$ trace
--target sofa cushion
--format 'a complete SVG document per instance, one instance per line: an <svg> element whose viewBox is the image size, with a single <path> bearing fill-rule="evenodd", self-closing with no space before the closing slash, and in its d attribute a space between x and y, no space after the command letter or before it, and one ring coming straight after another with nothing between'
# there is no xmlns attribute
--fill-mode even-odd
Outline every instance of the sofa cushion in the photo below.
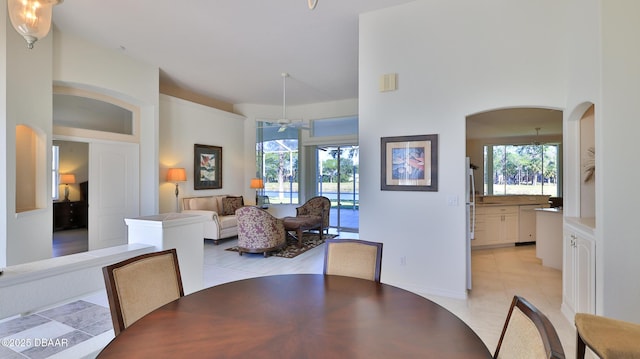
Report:
<svg viewBox="0 0 640 359"><path fill-rule="evenodd" d="M216 212L219 212L219 210L216 199L212 197L197 197L189 199L189 209L200 210L208 210Z"/></svg>
<svg viewBox="0 0 640 359"><path fill-rule="evenodd" d="M234 215L236 210L244 205L242 196L236 197L228 196L222 200L223 205L223 209L222 214L225 215Z"/></svg>
<svg viewBox="0 0 640 359"><path fill-rule="evenodd" d="M216 201L219 211L218 213L222 215L223 213L223 199L227 197L226 195L217 195L213 196L214 200L215 201Z"/></svg>
<svg viewBox="0 0 640 359"><path fill-rule="evenodd" d="M237 217L234 215L230 215L228 216L222 216L218 217L221 229L225 229L235 227L237 226Z"/></svg>

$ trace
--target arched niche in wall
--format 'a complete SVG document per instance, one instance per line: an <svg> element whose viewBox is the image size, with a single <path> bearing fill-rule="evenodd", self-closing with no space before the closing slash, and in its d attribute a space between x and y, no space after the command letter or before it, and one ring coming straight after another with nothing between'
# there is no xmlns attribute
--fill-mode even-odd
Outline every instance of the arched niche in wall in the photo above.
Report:
<svg viewBox="0 0 640 359"><path fill-rule="evenodd" d="M36 128L21 124L16 126L16 153L15 151L16 169L15 174L16 186L15 199L16 213L19 213L47 207L47 179L51 177L45 173L47 168L46 162L48 155L44 132Z"/></svg>
<svg viewBox="0 0 640 359"><path fill-rule="evenodd" d="M584 113L580 119L579 124L580 129L579 146L581 175L580 192L580 217L587 218L595 217L595 172L596 168L595 157L595 108L592 104Z"/></svg>
<svg viewBox="0 0 640 359"><path fill-rule="evenodd" d="M586 101L580 103L574 107L566 118L565 125L567 129L565 136L566 143L565 152L566 157L565 176L569 180L566 184L567 195L564 202L564 213L565 217L595 218L595 199L596 195L595 184L595 173L597 166L596 162L595 147L595 106L592 102ZM588 175L593 169L593 176Z"/></svg>

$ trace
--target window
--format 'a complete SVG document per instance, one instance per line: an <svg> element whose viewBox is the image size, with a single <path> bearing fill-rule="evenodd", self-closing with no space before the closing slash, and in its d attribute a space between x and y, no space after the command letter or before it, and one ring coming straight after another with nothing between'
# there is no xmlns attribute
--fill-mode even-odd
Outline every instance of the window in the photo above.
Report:
<svg viewBox="0 0 640 359"><path fill-rule="evenodd" d="M55 145L52 148L52 196L53 200L57 200L59 197L59 146Z"/></svg>
<svg viewBox="0 0 640 359"><path fill-rule="evenodd" d="M298 129L294 127L282 127L273 123L258 121L256 137L256 156L258 173L257 177L263 178L264 182L264 195L268 197L271 204L298 204L299 173L298 160Z"/></svg>
<svg viewBox="0 0 640 359"><path fill-rule="evenodd" d="M513 195L517 194L530 195L542 195L559 196L561 192L558 184L560 172L559 168L560 144L533 144L529 145L490 145L484 146L484 167L484 195Z"/></svg>
<svg viewBox="0 0 640 359"><path fill-rule="evenodd" d="M343 231L358 231L359 223L359 146L355 145L316 146L317 166L317 188L315 194L329 198L332 204L330 215L330 226Z"/></svg>
<svg viewBox="0 0 640 359"><path fill-rule="evenodd" d="M351 117L330 118L319 120L314 120L311 125L313 137L343 136L358 134L358 116L349 116Z"/></svg>

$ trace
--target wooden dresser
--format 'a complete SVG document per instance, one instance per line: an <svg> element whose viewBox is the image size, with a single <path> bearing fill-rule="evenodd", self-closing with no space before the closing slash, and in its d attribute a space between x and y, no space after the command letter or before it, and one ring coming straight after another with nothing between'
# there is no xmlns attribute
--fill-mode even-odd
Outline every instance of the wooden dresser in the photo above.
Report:
<svg viewBox="0 0 640 359"><path fill-rule="evenodd" d="M85 201L62 201L53 203L53 212L54 216L53 225L53 231L68 229L87 227L87 215L88 217L87 204Z"/></svg>

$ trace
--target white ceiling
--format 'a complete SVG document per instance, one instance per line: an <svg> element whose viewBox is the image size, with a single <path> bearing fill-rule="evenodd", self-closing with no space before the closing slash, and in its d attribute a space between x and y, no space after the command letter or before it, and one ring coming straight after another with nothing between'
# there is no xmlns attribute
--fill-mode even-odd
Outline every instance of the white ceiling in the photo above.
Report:
<svg viewBox="0 0 640 359"><path fill-rule="evenodd" d="M358 14L410 2L414 0L319 0L317 8L310 12L306 0L184 0L178 1L156 0L67 0L54 8L53 23L62 32L73 32L107 48L119 49L134 58L159 67L162 82L173 84L196 93L230 103L282 104L282 72L288 72L291 76L287 81L287 104L293 105L358 98Z"/></svg>
<svg viewBox="0 0 640 359"><path fill-rule="evenodd" d="M178 1L156 0L67 0L54 8L54 25L62 32L72 32L102 46L123 51L129 56L159 67L161 82L177 86L195 93L233 104L244 103L282 105L282 72L291 74L287 81L287 106L358 98L358 16L363 13L410 2L415 0L319 0L316 10L310 11L305 0L186 0ZM469 138L534 135L536 126L541 128L540 135L560 134L562 130L562 112L541 109L528 111L513 109L474 115L468 119L467 132Z"/></svg>

